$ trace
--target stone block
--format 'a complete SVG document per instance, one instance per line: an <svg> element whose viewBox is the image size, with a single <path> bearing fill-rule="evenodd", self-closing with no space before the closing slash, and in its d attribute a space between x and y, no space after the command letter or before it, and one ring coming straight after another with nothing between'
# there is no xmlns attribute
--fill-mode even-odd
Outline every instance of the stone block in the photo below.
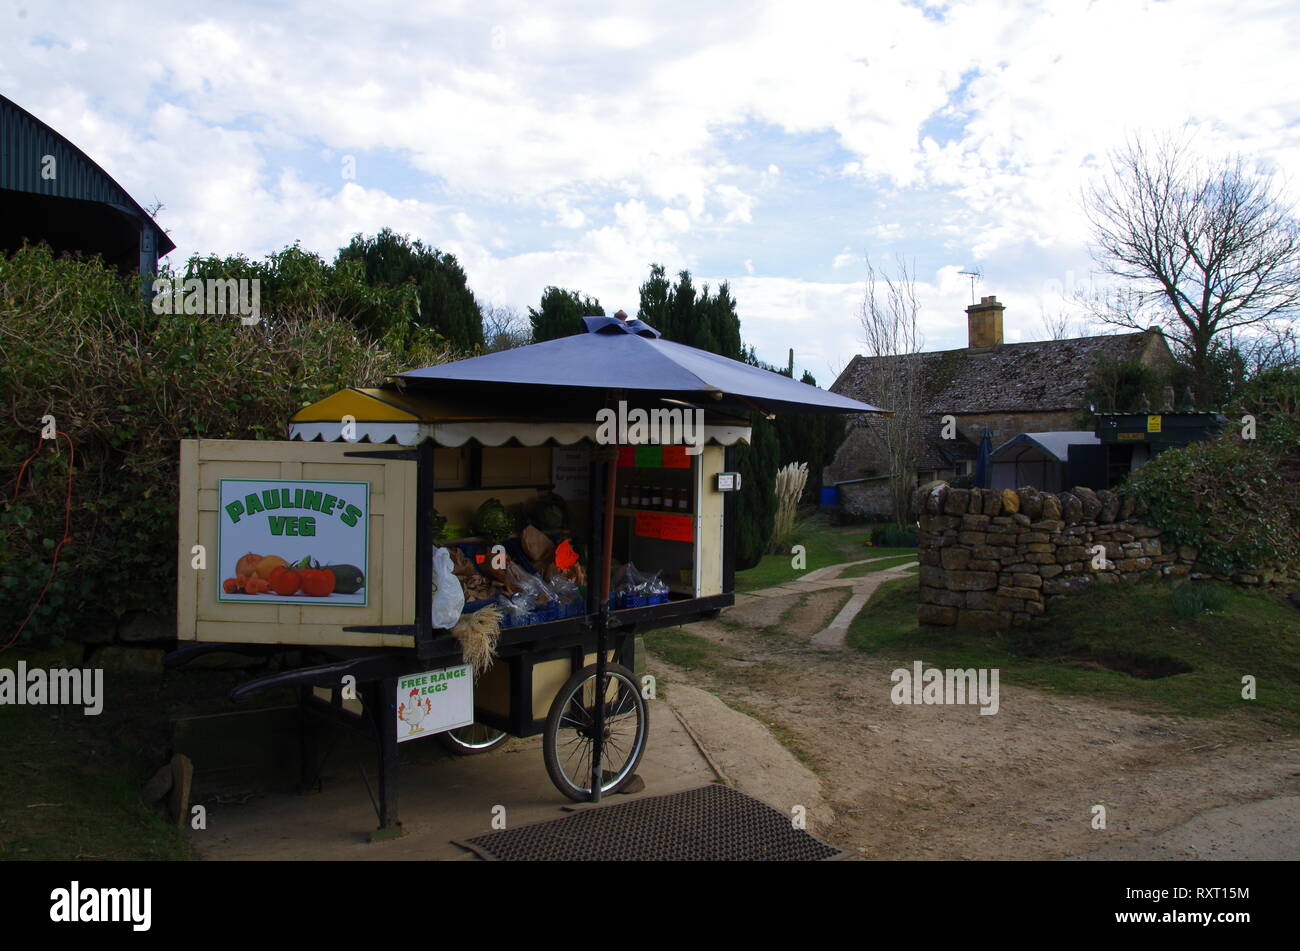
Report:
<svg viewBox="0 0 1300 951"><path fill-rule="evenodd" d="M927 603L945 606L960 607L965 605L967 595L960 592L947 591L947 589L921 586L919 596L919 601Z"/></svg>
<svg viewBox="0 0 1300 951"><path fill-rule="evenodd" d="M1113 523L1118 516L1122 500L1117 494L1109 490L1098 490L1097 496L1101 503L1101 509L1097 517L1098 523Z"/></svg>
<svg viewBox="0 0 1300 951"><path fill-rule="evenodd" d="M1122 572L1134 572L1149 569L1152 565L1151 559L1144 557L1123 559L1116 563L1116 568Z"/></svg>
<svg viewBox="0 0 1300 951"><path fill-rule="evenodd" d="M1073 576L1064 576L1045 580L1041 590L1044 595L1067 595L1076 594L1091 588L1094 583L1094 576L1090 574L1081 574Z"/></svg>
<svg viewBox="0 0 1300 951"><path fill-rule="evenodd" d="M970 490L953 488L949 487L944 500L943 513L949 515L964 515L968 511L970 496Z"/></svg>
<svg viewBox="0 0 1300 951"><path fill-rule="evenodd" d="M1075 486L1070 493L1081 502L1081 516L1084 521L1095 521L1102 508L1102 504L1095 492L1090 488L1082 486Z"/></svg>
<svg viewBox="0 0 1300 951"><path fill-rule="evenodd" d="M918 605L917 616L918 623L923 625L946 626L952 626L957 623L958 611L956 607L922 603Z"/></svg>
<svg viewBox="0 0 1300 951"><path fill-rule="evenodd" d="M947 573L946 586L951 591L972 591L989 590L995 588L997 584L997 576L995 572L968 571L955 571Z"/></svg>
<svg viewBox="0 0 1300 951"><path fill-rule="evenodd" d="M1026 515L1033 521L1042 517L1042 494L1034 487L1021 487L1018 491L1020 498L1020 506L1019 511Z"/></svg>
<svg viewBox="0 0 1300 951"><path fill-rule="evenodd" d="M1006 586L996 588L996 596L1004 598L1010 598L1022 600L1037 600L1042 596L1037 589Z"/></svg>
<svg viewBox="0 0 1300 951"><path fill-rule="evenodd" d="M967 568L971 558L971 552L968 548L954 547L942 550L940 554L942 567L947 570L963 570Z"/></svg>

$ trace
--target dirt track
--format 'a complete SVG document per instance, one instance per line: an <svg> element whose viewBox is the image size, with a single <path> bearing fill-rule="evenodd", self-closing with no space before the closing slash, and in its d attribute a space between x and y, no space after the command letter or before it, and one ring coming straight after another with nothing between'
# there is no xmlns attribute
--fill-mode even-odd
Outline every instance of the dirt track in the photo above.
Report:
<svg viewBox="0 0 1300 951"><path fill-rule="evenodd" d="M808 816L812 831L867 858L1052 859L1088 853L1166 830L1214 807L1300 793L1300 739L1229 719L1188 720L1132 713L1085 698L1068 698L1002 684L1000 713L981 717L976 706L894 705L890 699L892 665L847 649L819 650L809 643L847 599L846 590L814 591L787 622L763 632L798 602L799 595L765 598L728 611L721 622L692 624L689 631L730 649L733 656L711 669L682 670L652 656L651 667L670 684L683 682L713 692L731 705L759 717L820 778L823 807ZM1092 829L1094 805L1106 806L1106 829ZM806 782L793 766L772 765L790 770L792 787ZM769 776L765 786L780 786L780 776Z"/></svg>

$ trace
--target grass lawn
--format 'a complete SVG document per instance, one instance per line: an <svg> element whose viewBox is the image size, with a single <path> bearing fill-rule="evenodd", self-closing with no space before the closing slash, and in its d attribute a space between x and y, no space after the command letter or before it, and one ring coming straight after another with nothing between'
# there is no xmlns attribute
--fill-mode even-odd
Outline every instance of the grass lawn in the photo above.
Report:
<svg viewBox="0 0 1300 951"><path fill-rule="evenodd" d="M735 593L743 593L779 585L791 581L804 574L829 565L895 554L915 553L915 549L873 547L866 545L872 525L832 526L823 515L813 515L797 523L790 539L790 545L803 545L806 550L804 567L796 569L791 566L792 557L788 555L767 555L753 568L735 573Z"/></svg>
<svg viewBox="0 0 1300 951"><path fill-rule="evenodd" d="M6 706L0 716L0 747L4 752L5 769L0 770L0 859L61 860L176 860L193 858L187 839L169 822L164 805L148 805L141 800L140 787L169 755L169 716L221 712L233 709L224 697L231 687L252 677L249 673L218 670L178 671L165 675L110 669L104 671L104 708L98 716L86 716L80 706ZM0 657L0 666L13 668L21 658L32 668L84 667L70 646L43 653L13 649Z"/></svg>
<svg viewBox="0 0 1300 951"><path fill-rule="evenodd" d="M1090 695L1164 713L1201 716L1237 711L1289 730L1300 728L1300 614L1277 592L1223 587L1224 608L1185 620L1173 611L1169 584L1158 582L1113 585L1051 605L1051 614L1030 626L1006 632L982 632L948 628L921 628L916 622L918 579L904 578L884 584L849 628L848 646L908 666L915 660L941 668L999 667L1002 681L1065 693ZM1242 700L1242 677L1256 678L1257 700Z"/></svg>

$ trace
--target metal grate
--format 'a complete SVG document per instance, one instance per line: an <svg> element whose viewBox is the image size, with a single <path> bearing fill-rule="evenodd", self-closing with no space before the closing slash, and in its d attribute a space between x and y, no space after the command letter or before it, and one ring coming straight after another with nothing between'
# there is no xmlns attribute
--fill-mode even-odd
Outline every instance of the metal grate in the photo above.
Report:
<svg viewBox="0 0 1300 951"><path fill-rule="evenodd" d="M595 807L563 818L500 831L456 842L485 859L511 861L583 860L626 861L815 861L843 858L847 853L822 841L807 832L793 828L790 817L751 796L719 783L679 793L645 798L612 806Z"/></svg>

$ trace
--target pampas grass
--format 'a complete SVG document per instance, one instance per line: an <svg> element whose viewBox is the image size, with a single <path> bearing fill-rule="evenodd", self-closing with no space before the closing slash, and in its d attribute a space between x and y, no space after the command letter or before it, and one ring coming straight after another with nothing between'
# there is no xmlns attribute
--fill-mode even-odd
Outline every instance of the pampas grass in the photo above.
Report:
<svg viewBox="0 0 1300 951"><path fill-rule="evenodd" d="M463 659L473 667L475 682L493 665L500 632L501 611L490 604L469 615L463 615L450 632L460 641Z"/></svg>
<svg viewBox="0 0 1300 951"><path fill-rule="evenodd" d="M777 471L775 486L775 492L778 502L772 538L772 552L784 555L788 537L793 530L798 504L806 485L808 472L806 463L791 463Z"/></svg>

